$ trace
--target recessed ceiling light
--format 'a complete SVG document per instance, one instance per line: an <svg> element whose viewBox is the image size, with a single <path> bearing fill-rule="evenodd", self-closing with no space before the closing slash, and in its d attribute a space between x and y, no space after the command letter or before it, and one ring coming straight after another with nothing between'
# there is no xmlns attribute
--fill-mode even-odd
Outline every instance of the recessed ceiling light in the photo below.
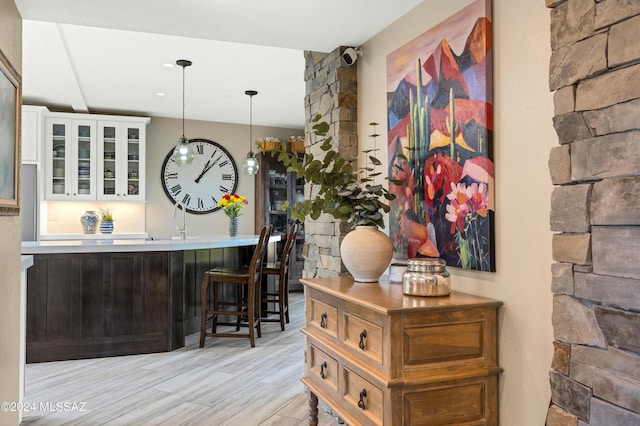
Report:
<svg viewBox="0 0 640 426"><path fill-rule="evenodd" d="M162 92L157 92L156 95L160 97L162 97L166 95L166 93Z"/></svg>
<svg viewBox="0 0 640 426"><path fill-rule="evenodd" d="M164 67L169 68L173 68L174 66L174 64L170 63L167 63L163 64Z"/></svg>

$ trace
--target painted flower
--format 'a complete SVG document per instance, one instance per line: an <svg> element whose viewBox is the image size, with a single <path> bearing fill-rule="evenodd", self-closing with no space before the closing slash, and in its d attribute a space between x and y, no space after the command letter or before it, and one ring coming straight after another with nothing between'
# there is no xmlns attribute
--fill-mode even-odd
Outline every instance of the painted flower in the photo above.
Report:
<svg viewBox="0 0 640 426"><path fill-rule="evenodd" d="M248 204L248 200L244 197L240 195L236 194L231 195L226 193L218 203L217 206L222 208L225 213L228 217L238 217L242 208Z"/></svg>
<svg viewBox="0 0 640 426"><path fill-rule="evenodd" d="M451 183L451 191L447 196L450 202L446 207L447 211L445 218L452 223L450 233L453 234L456 229L461 233L465 231L465 223L469 220L476 214L485 218L488 213L488 192L486 184L473 183L467 187L465 183Z"/></svg>
<svg viewBox="0 0 640 426"><path fill-rule="evenodd" d="M476 183L472 183L466 190L467 199L467 203L471 212L474 212L483 217L486 217L488 213L488 206L489 202L488 195L487 185L483 183L481 184Z"/></svg>
<svg viewBox="0 0 640 426"><path fill-rule="evenodd" d="M467 204L466 185L463 183L451 183L451 191L447 196L450 202L447 204L445 218L452 224L450 231L451 234L455 233L456 229L461 233L464 232L465 220L469 211L469 207Z"/></svg>

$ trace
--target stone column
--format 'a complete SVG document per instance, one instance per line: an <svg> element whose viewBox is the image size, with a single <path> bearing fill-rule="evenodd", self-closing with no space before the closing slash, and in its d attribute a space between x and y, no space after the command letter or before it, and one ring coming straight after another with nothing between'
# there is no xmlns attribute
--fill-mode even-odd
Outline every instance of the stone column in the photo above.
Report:
<svg viewBox="0 0 640 426"><path fill-rule="evenodd" d="M356 156L358 152L357 127L357 63L349 67L340 59L345 47L340 47L329 53L305 52L306 65L305 70L306 93L305 100L306 128L306 149L317 158L323 158L324 152L317 146L311 146L313 136L311 120L318 114L331 126L327 136L331 136L335 149L345 156ZM323 215L317 220L306 219L305 224L305 265L302 277L333 277L347 273L341 261L339 247L344 236L351 228L345 221L336 221L331 215ZM307 198L313 196L311 185L306 185L305 194Z"/></svg>
<svg viewBox="0 0 640 426"><path fill-rule="evenodd" d="M546 422L548 426L573 425L613 425L640 424L640 253L640 36L640 2L619 0L545 0L551 11L551 55L549 85L554 94L555 113L553 122L560 144L550 152L549 166L554 189L551 200L550 228L554 234L551 290L554 294L552 318L555 350L550 376L552 399Z"/></svg>

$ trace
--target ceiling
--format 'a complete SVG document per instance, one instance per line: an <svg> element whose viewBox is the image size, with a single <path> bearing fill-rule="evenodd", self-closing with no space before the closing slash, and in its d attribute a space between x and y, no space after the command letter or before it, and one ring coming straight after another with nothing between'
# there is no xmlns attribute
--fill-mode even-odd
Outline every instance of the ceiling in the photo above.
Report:
<svg viewBox="0 0 640 426"><path fill-rule="evenodd" d="M185 69L184 113L187 119L247 124L249 120L249 97L243 93L250 88L259 92L253 99L253 123L259 125L299 128L304 127L304 50L329 52L340 46L359 46L420 3L422 0L327 0L317 2L294 0L110 0L14 0L23 18L23 104L49 105L58 110L182 118L182 68L174 65L177 59L190 59L194 64Z"/></svg>

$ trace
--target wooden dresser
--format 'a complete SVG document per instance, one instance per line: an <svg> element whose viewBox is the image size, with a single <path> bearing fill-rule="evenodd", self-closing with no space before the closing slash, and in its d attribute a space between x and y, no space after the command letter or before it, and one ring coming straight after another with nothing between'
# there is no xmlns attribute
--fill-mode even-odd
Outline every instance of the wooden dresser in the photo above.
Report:
<svg viewBox="0 0 640 426"><path fill-rule="evenodd" d="M306 337L305 374L302 380L310 392L310 425L317 424L317 398L327 403L348 425L498 425L497 396L498 376L502 371L497 362L497 339L496 314L501 302L456 292L447 297L429 298L402 295L402 284L385 282L375 283L356 283L350 277L301 279L305 287L306 327L302 330Z"/></svg>

